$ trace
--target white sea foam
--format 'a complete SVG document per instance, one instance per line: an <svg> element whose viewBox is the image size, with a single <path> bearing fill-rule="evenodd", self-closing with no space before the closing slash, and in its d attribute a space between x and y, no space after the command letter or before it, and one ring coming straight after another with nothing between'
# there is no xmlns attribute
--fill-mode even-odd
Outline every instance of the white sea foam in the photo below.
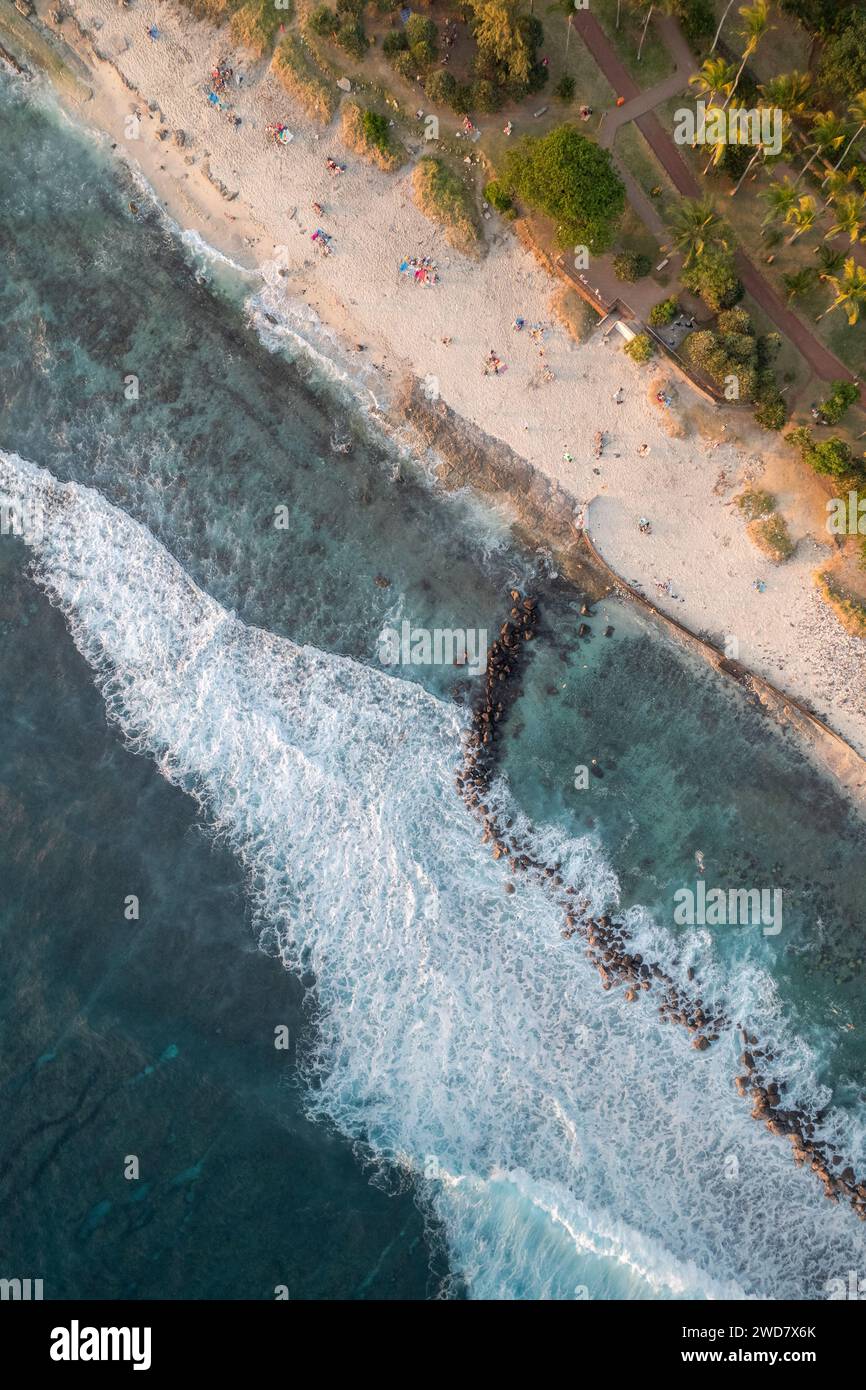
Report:
<svg viewBox="0 0 866 1390"><path fill-rule="evenodd" d="M115 720L133 747L154 758L164 776L198 798L207 821L236 849L261 914L263 938L293 968L315 977L316 1041L308 1059L310 1112L414 1173L447 1233L452 1259L477 1297L513 1298L770 1296L821 1297L827 1280L866 1266L864 1231L847 1207L830 1207L813 1178L792 1165L788 1148L753 1122L731 1084L736 1044L732 1037L698 1056L683 1033L657 1023L652 992L629 1007L618 990L605 995L576 942L562 940L558 917L544 891L522 882L513 896L503 892L507 869L492 859L452 784L463 716L416 685L243 625L200 590L149 533L90 489L58 483L44 471L0 452L0 489L44 503L44 535L34 550L35 577L64 613ZM599 905L616 896L616 879L591 837L563 843L551 828L539 832L545 853L561 860L570 879ZM773 989L753 968L708 989L731 991L736 1016L757 1012L793 1052ZM662 952L664 935L637 912L634 925ZM730 1155L737 1158L738 1179L723 1176Z"/></svg>

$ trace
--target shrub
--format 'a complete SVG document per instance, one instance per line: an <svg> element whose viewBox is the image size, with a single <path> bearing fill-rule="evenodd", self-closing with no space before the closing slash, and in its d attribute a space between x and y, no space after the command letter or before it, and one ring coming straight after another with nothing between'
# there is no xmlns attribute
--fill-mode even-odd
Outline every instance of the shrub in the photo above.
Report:
<svg viewBox="0 0 866 1390"><path fill-rule="evenodd" d="M336 13L324 5L320 5L311 11L307 23L312 32L320 37L330 38L335 35L339 27L340 22Z"/></svg>
<svg viewBox="0 0 866 1390"><path fill-rule="evenodd" d="M715 32L717 22L711 0L677 0L676 15L692 50L700 54L704 52L708 41L712 39Z"/></svg>
<svg viewBox="0 0 866 1390"><path fill-rule="evenodd" d="M624 352L637 363L644 363L650 360L654 354L655 349L651 338L645 333L640 333L626 343Z"/></svg>
<svg viewBox="0 0 866 1390"><path fill-rule="evenodd" d="M377 111L370 109L364 109L362 116L362 127L367 143L382 151L388 151L391 142L389 125L387 118Z"/></svg>
<svg viewBox="0 0 866 1390"><path fill-rule="evenodd" d="M514 213L512 198L507 189L499 181L491 180L484 189L484 196L487 202L498 212L506 215Z"/></svg>
<svg viewBox="0 0 866 1390"><path fill-rule="evenodd" d="M765 429L777 431L782 429L788 418L787 404L775 384L764 388L760 392L754 413L754 417L757 423Z"/></svg>
<svg viewBox="0 0 866 1390"><path fill-rule="evenodd" d="M341 23L335 37L337 44L346 52L358 59L363 58L369 45L362 22L357 16L348 16Z"/></svg>
<svg viewBox="0 0 866 1390"><path fill-rule="evenodd" d="M438 46L438 32L437 27L433 20L414 12L409 18L405 26L405 34L408 46L413 47L417 44L427 44L434 52Z"/></svg>
<svg viewBox="0 0 866 1390"><path fill-rule="evenodd" d="M497 110L501 104L501 94L490 80L478 79L471 86L471 104L473 109L479 112L488 114Z"/></svg>
<svg viewBox="0 0 866 1390"><path fill-rule="evenodd" d="M857 636L866 637L866 605L861 599L842 587L830 573L825 571L816 576L817 587L825 600L834 611L846 630Z"/></svg>
<svg viewBox="0 0 866 1390"><path fill-rule="evenodd" d="M564 103L569 103L573 100L575 92L575 80L570 74L563 74L554 88L554 94L558 99Z"/></svg>
<svg viewBox="0 0 866 1390"><path fill-rule="evenodd" d="M847 14L844 28L825 42L819 66L819 78L825 92L841 105L866 86L866 12L859 9L852 9Z"/></svg>
<svg viewBox="0 0 866 1390"><path fill-rule="evenodd" d="M405 149L393 135L387 118L374 110L360 107L355 101L343 102L341 120L341 130L344 141L352 150L387 171L394 170L402 164L408 155Z"/></svg>
<svg viewBox="0 0 866 1390"><path fill-rule="evenodd" d="M860 460L855 459L848 444L839 437L834 436L825 441L816 441L808 427L798 427L785 436L786 440L799 448L804 461L820 474L833 477L844 482L850 481L860 483L866 481L866 468Z"/></svg>
<svg viewBox="0 0 866 1390"><path fill-rule="evenodd" d="M330 120L334 112L335 100L332 88L324 81L314 68L305 48L294 34L290 33L284 36L278 45L273 62L274 72L289 95L296 99L310 117L324 123Z"/></svg>
<svg viewBox="0 0 866 1390"><path fill-rule="evenodd" d="M650 271L652 263L647 256L636 252L629 251L618 254L613 261L614 271L618 278L624 281L632 283L644 276Z"/></svg>
<svg viewBox="0 0 866 1390"><path fill-rule="evenodd" d="M436 58L436 49L426 41L422 41L410 46L409 53L415 65L416 73L422 73L432 66Z"/></svg>
<svg viewBox="0 0 866 1390"><path fill-rule="evenodd" d="M450 244L460 250L470 252L477 249L481 238L475 218L472 196L460 178L443 160L428 156L420 159L413 172L413 188L416 204L426 216L443 224Z"/></svg>
<svg viewBox="0 0 866 1390"><path fill-rule="evenodd" d="M230 23L231 32L235 41L260 56L270 51L281 26L292 18L292 9L277 10L273 5L271 0L248 0L232 15Z"/></svg>
<svg viewBox="0 0 866 1390"><path fill-rule="evenodd" d="M759 489L748 489L735 499L747 522L748 533L753 542L776 563L782 563L793 555L796 547L792 541L784 518L775 510L776 500L771 494Z"/></svg>
<svg viewBox="0 0 866 1390"><path fill-rule="evenodd" d="M745 518L748 522L768 516L775 510L776 500L774 496L768 492L757 488L748 488L735 499L737 507L743 512Z"/></svg>
<svg viewBox="0 0 866 1390"><path fill-rule="evenodd" d="M859 389L852 381L838 380L831 383L831 390L829 395L819 408L827 423L833 425L838 423L847 411L859 398Z"/></svg>
<svg viewBox="0 0 866 1390"><path fill-rule="evenodd" d="M668 325L676 318L679 311L678 300L673 296L656 304L650 309L649 322L654 328Z"/></svg>
<svg viewBox="0 0 866 1390"><path fill-rule="evenodd" d="M451 105L458 85L456 80L452 73L440 69L428 75L424 84L426 95L430 101L439 104Z"/></svg>
<svg viewBox="0 0 866 1390"><path fill-rule="evenodd" d="M612 164L611 155L581 135L573 126L563 125L540 137L526 137L507 155L505 180L530 207L547 215L555 221L560 242L565 245L584 244L597 253L606 249L625 206L625 190Z"/></svg>
<svg viewBox="0 0 866 1390"><path fill-rule="evenodd" d="M382 49L386 57L391 58L397 53L407 51L409 46L405 32L402 30L392 30L385 35L383 40Z"/></svg>
<svg viewBox="0 0 866 1390"><path fill-rule="evenodd" d="M691 266L683 269L681 279L684 287L699 295L714 313L730 308L738 302L743 293L743 288L737 276L732 259L729 255L706 252L695 260Z"/></svg>

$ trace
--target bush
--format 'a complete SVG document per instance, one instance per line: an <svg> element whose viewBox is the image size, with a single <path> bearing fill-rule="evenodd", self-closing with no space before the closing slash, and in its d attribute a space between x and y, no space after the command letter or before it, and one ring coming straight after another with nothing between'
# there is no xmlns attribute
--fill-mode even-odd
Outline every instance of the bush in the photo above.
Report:
<svg viewBox="0 0 866 1390"><path fill-rule="evenodd" d="M426 95L431 102L439 104L451 105L458 85L456 80L452 73L440 69L428 75L424 84Z"/></svg>
<svg viewBox="0 0 866 1390"><path fill-rule="evenodd" d="M570 74L564 74L557 83L554 89L554 95L561 101L565 103L569 103L573 100L575 92L575 80Z"/></svg>
<svg viewBox="0 0 866 1390"><path fill-rule="evenodd" d="M777 431L782 429L788 418L788 411L786 403L775 384L761 389L754 413L754 417L757 423L765 429Z"/></svg>
<svg viewBox="0 0 866 1390"><path fill-rule="evenodd" d="M825 43L819 66L819 80L828 97L840 106L866 86L866 12L860 9L854 9L847 14L845 27Z"/></svg>
<svg viewBox="0 0 866 1390"><path fill-rule="evenodd" d="M314 67L305 47L293 33L288 33L282 39L277 48L273 63L274 72L285 89L303 108L310 117L324 123L330 120L334 111L335 99L332 87L325 83Z"/></svg>
<svg viewBox="0 0 866 1390"><path fill-rule="evenodd" d="M390 60L395 71L407 81L413 81L418 74L418 64L409 49L405 49L394 54Z"/></svg>
<svg viewBox="0 0 866 1390"><path fill-rule="evenodd" d="M402 29L388 32L384 37L382 47L383 52L389 59L394 57L397 53L407 51L409 46L405 32Z"/></svg>
<svg viewBox="0 0 866 1390"><path fill-rule="evenodd" d="M859 398L859 389L853 382L842 380L831 382L831 389L830 394L820 406L820 411L827 423L833 425L838 423L847 411Z"/></svg>
<svg viewBox="0 0 866 1390"><path fill-rule="evenodd" d="M340 22L335 12L324 5L319 5L310 13L307 23L312 32L320 37L329 38L335 35L339 27Z"/></svg>
<svg viewBox="0 0 866 1390"><path fill-rule="evenodd" d="M651 261L645 255L631 251L620 253L614 257L613 264L614 272L620 280L632 283L647 274L651 268Z"/></svg>
<svg viewBox="0 0 866 1390"><path fill-rule="evenodd" d="M692 50L700 54L704 52L707 44L714 36L717 22L711 0L678 0L676 7L676 15Z"/></svg>
<svg viewBox="0 0 866 1390"><path fill-rule="evenodd" d="M715 312L730 308L738 302L743 293L743 287L736 274L732 258L727 255L706 252L695 260L691 266L683 269L681 279L684 287L699 295L710 309Z"/></svg>
<svg viewBox="0 0 866 1390"><path fill-rule="evenodd" d="M690 364L708 375L726 393L735 385L737 394L730 399L759 400L776 390L775 381L762 356L761 346L747 312L740 308L719 313L716 331L705 329L690 334L683 345L683 353Z"/></svg>
<svg viewBox="0 0 866 1390"><path fill-rule="evenodd" d="M651 359L655 350L653 342L647 333L640 333L626 343L624 352L637 363L645 363Z"/></svg>
<svg viewBox="0 0 866 1390"><path fill-rule="evenodd" d="M793 555L796 548L790 537L785 519L776 511L776 499L770 493L757 489L748 489L735 499L747 522L748 533L753 542L776 563L782 563Z"/></svg>
<svg viewBox="0 0 866 1390"><path fill-rule="evenodd" d="M649 315L649 323L655 327L667 326L676 318L679 311L678 300L673 296L653 306Z"/></svg>
<svg viewBox="0 0 866 1390"><path fill-rule="evenodd" d="M481 239L479 229L476 223L472 196L461 179L444 161L431 156L420 159L413 172L412 181L416 204L427 217L443 224L446 230L446 239L457 249L470 252L476 250Z"/></svg>
<svg viewBox="0 0 866 1390"><path fill-rule="evenodd" d="M501 104L501 94L490 80L480 79L472 83L471 94L471 105L473 109L481 113L488 114L497 110Z"/></svg>
<svg viewBox="0 0 866 1390"><path fill-rule="evenodd" d="M855 459L848 444L836 435L825 441L817 442L808 428L798 427L785 436L786 440L799 448L804 461L820 474L833 477L844 482L863 483L866 479L866 468L860 460Z"/></svg>
<svg viewBox="0 0 866 1390"><path fill-rule="evenodd" d="M387 118L377 111L370 109L364 109L361 123L363 132L368 144L384 152L389 150L391 144L389 124Z"/></svg>
<svg viewBox="0 0 866 1390"><path fill-rule="evenodd" d="M335 41L345 52L358 59L363 58L369 45L369 41L366 36L362 21L354 16L348 16L342 22L335 36Z"/></svg>
<svg viewBox="0 0 866 1390"><path fill-rule="evenodd" d="M344 142L355 152L387 171L391 171L399 167L407 157L406 149L394 136L387 118L375 110L363 108L353 101L343 102L341 110L341 131Z"/></svg>
<svg viewBox="0 0 866 1390"><path fill-rule="evenodd" d="M281 25L289 21L292 16L292 9L276 10L270 0L247 0L232 16L230 26L232 36L236 42L246 47L259 56L271 50Z"/></svg>
<svg viewBox="0 0 866 1390"><path fill-rule="evenodd" d="M487 202L498 212L505 215L513 215L514 211L512 199L508 191L500 182L493 180L488 183L484 190L484 196Z"/></svg>
<svg viewBox="0 0 866 1390"><path fill-rule="evenodd" d="M625 190L612 164L611 154L581 135L573 126L563 125L540 137L525 137L507 156L505 173L506 181L528 206L549 216L557 223L558 238L563 245L583 244L596 253L606 249L625 206Z"/></svg>
<svg viewBox="0 0 866 1390"><path fill-rule="evenodd" d="M427 44L435 52L438 46L438 32L437 27L433 20L419 14L413 13L409 18L405 26L405 34L408 46L411 48L418 44Z"/></svg>

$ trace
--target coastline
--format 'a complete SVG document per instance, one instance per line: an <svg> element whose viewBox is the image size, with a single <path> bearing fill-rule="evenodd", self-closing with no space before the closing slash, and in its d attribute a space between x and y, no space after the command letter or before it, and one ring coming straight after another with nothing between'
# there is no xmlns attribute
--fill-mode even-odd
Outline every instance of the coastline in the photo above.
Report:
<svg viewBox="0 0 866 1390"><path fill-rule="evenodd" d="M177 224L247 270L280 267L272 289L345 348L345 358L377 387L373 397L395 396L391 424L408 425L420 445L436 451L438 481L448 489L468 486L510 514L523 538L551 549L564 575L587 588L626 594L721 671L745 685L780 722L795 728L845 790L866 805L866 642L847 635L813 589L812 571L833 548L818 529L823 515L800 516L798 556L783 567L768 566L753 549L731 500L740 485L775 470L784 479L787 460L754 452L780 446L741 417L713 411L683 385L677 385L678 419L656 407L653 371L615 360L616 348L596 334L579 347L556 322L547 305L558 284L505 229L496 233L483 263L460 256L413 206L406 172L388 176L346 154L348 169L336 188L323 170L325 154L343 155L331 126L326 135L294 110L264 63L238 59L246 84L231 95L244 122L237 131L207 106L206 73L234 47L225 34L152 0L119 10L105 0L94 0L59 27L75 82L58 84L61 102L77 121L109 138L117 155L146 178L161 206ZM331 197L323 221L334 232L337 255L319 258L309 244L310 200ZM396 273L400 255L432 255L440 267L441 284L421 288ZM555 379L542 385L535 347L509 327L517 314L545 323L544 358ZM265 124L287 118L296 137L284 151L266 140ZM481 362L491 344L510 367L503 377L482 375ZM596 468L589 441L601 425L611 442ZM591 546L582 546L578 515L593 500ZM124 139L125 121L136 107L142 119L139 138ZM735 636L740 660L726 664L719 651L728 635ZM651 602L642 591L665 579L669 592ZM638 512L652 517L652 537L637 533ZM768 592L756 592L752 576L764 573ZM12 6L2 0L0 36ZM627 399L620 406L611 400L620 383ZM151 22L160 25L159 41L146 36ZM813 512L824 504L816 486Z"/></svg>

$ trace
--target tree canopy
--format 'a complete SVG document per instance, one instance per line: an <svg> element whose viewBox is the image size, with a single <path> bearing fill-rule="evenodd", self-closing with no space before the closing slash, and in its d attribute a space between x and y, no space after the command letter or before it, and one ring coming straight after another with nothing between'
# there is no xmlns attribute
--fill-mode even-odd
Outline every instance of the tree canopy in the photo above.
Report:
<svg viewBox="0 0 866 1390"><path fill-rule="evenodd" d="M612 233L625 207L625 190L612 164L611 155L580 134L573 126L563 125L540 137L525 137L507 157L505 174L507 182L528 206L557 220L559 238L563 244L584 244L593 252L603 252L610 244Z"/></svg>

